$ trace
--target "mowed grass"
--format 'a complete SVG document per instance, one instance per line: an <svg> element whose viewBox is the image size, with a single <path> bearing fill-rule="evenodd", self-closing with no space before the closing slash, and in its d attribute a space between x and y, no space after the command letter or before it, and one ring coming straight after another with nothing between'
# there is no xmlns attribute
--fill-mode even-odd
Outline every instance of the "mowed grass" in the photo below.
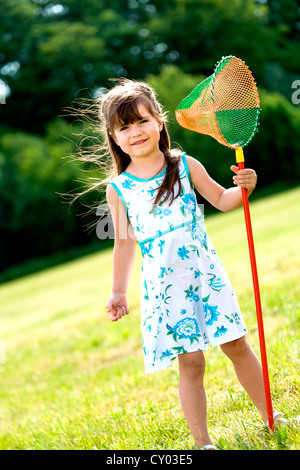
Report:
<svg viewBox="0 0 300 470"><path fill-rule="evenodd" d="M111 289L112 267L112 250L104 251L0 286L0 339L5 346L6 364L0 364L1 383L0 398L0 449L192 449L193 442L181 410L178 397L178 362L174 361L173 366L165 371L148 375L144 373L140 327L140 276L141 256L138 248L128 293L131 314L115 324L109 321L105 306ZM214 444L223 450L299 449L299 372L300 260L299 246L300 236L300 190L296 189L250 204L260 282L273 405L288 418L294 426L270 436L262 424L258 413L238 383L231 363L218 348L210 348L206 355L207 368L205 381L208 401L208 426ZM208 217L206 221L208 233L227 270L239 299L249 332L248 340L260 358L251 273L243 212L241 208L232 212Z"/></svg>

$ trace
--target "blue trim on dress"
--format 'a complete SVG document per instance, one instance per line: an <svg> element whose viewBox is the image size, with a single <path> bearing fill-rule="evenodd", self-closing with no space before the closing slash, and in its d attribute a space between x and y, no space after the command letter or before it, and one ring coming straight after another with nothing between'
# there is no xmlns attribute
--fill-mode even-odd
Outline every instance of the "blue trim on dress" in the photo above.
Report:
<svg viewBox="0 0 300 470"><path fill-rule="evenodd" d="M127 176L136 181L148 181L159 178L160 177L166 173L166 168L168 167L165 167L165 168L162 172L157 175L153 177L147 178L139 178L134 176L129 173L125 172L122 172L121 175L123 175Z"/></svg>
<svg viewBox="0 0 300 470"><path fill-rule="evenodd" d="M194 187L194 186L192 182L190 173L188 165L186 159L186 154L185 152L182 156L182 160L188 177L190 183L192 187L193 189Z"/></svg>
<svg viewBox="0 0 300 470"><path fill-rule="evenodd" d="M189 221L179 224L164 231L159 231L158 234L148 238L142 241L138 241L138 242L140 246L149 241L160 237L168 233L176 230L190 224L195 222L200 219L203 219L203 215L201 213L201 215Z"/></svg>
<svg viewBox="0 0 300 470"><path fill-rule="evenodd" d="M115 183L111 182L110 182L107 184L111 184L117 192L121 199L127 211L128 214L128 207L125 200L123 195L122 194L120 190Z"/></svg>
<svg viewBox="0 0 300 470"><path fill-rule="evenodd" d="M127 172L122 172L121 175L124 175L136 181L142 181L146 182L151 180L156 179L162 176L166 173L167 168L167 164L165 168L161 173L153 177L147 178L141 178L134 176ZM189 180L191 185L193 186L192 183L190 173L186 160L185 155L186 157L186 152L184 152L181 157L187 174Z"/></svg>

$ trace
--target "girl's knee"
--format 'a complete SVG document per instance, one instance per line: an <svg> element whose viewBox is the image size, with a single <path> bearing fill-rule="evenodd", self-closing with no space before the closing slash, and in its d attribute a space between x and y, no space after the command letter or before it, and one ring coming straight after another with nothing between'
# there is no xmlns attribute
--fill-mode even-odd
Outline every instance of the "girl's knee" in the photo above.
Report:
<svg viewBox="0 0 300 470"><path fill-rule="evenodd" d="M235 357L237 357L249 352L250 347L245 337L245 336L242 337L237 339L223 344L220 346L223 352L231 359Z"/></svg>
<svg viewBox="0 0 300 470"><path fill-rule="evenodd" d="M204 355L202 351L197 351L195 352L187 353L179 355L178 356L180 375L187 376L192 379L196 379L203 376L205 371L205 360Z"/></svg>

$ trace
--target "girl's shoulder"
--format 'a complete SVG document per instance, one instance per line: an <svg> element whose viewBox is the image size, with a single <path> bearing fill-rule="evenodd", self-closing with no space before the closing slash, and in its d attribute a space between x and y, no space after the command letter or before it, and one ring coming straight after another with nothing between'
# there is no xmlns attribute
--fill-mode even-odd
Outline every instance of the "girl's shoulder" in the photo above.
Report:
<svg viewBox="0 0 300 470"><path fill-rule="evenodd" d="M183 160L186 167L188 167L190 173L191 173L197 170L200 171L205 171L205 169L201 162L197 159L189 155L185 154L184 156L183 154Z"/></svg>
<svg viewBox="0 0 300 470"><path fill-rule="evenodd" d="M191 171L191 161L192 157L191 157L184 152L185 153L182 153L180 161L180 164L185 171L189 180L190 184L192 184Z"/></svg>
<svg viewBox="0 0 300 470"><path fill-rule="evenodd" d="M124 177L123 173L120 174L115 176L107 183L107 189L110 185L110 187L118 186L123 183Z"/></svg>
<svg viewBox="0 0 300 470"><path fill-rule="evenodd" d="M108 204L114 206L119 206L120 199L126 209L127 211L128 209L127 204L125 198L124 200L123 190L121 190L122 187L119 183L118 185L119 177L122 175L118 175L108 182L106 189L106 199Z"/></svg>

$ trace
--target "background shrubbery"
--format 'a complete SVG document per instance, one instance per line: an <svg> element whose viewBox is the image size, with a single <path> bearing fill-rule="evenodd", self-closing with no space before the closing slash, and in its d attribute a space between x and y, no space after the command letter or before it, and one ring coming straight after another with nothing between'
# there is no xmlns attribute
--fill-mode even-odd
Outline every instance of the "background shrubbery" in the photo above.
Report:
<svg viewBox="0 0 300 470"><path fill-rule="evenodd" d="M87 0L62 0L55 2L48 0L2 0L0 7L0 84L8 90L5 102L0 107L0 188L1 271L24 260L88 244L96 240L95 233L84 231L85 225L96 216L87 219L78 217L87 209L77 203L71 208L61 202L60 194L74 191L80 187L77 179L87 179L90 172L82 172L82 166L74 160L64 158L76 152L78 137L83 128L79 122L73 122L63 110L72 105L74 98L92 98L97 90L111 86L109 79L122 76L149 81L157 91L159 97L169 114L169 129L174 147L180 145L186 152L201 160L213 178L225 186L231 185L230 165L234 162L234 152L220 145L211 138L182 129L176 122L174 112L176 106L201 80L212 73L215 64L222 56L232 54L242 58L249 65L259 85L262 109L259 131L246 150L246 164L256 169L259 176L258 189L269 191L298 184L300 173L299 153L300 141L300 120L299 107L291 101L293 81L300 77L297 59L299 40L299 11L296 0L267 1L239 0L228 4L227 0L206 0L200 3L189 0L136 0L125 1ZM85 204L97 199L99 195L85 197ZM92 176L97 176L97 169L92 167ZM97 241L98 249L102 242Z"/></svg>

